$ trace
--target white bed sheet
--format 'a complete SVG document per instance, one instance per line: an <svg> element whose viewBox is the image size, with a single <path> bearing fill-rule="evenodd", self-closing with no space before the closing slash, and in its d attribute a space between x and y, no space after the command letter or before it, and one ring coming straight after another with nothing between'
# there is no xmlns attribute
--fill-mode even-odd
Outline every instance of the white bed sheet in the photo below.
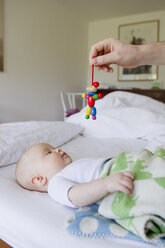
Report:
<svg viewBox="0 0 165 248"><path fill-rule="evenodd" d="M64 227L65 219L75 210L73 209L62 206L52 201L46 193L33 192L22 189L16 182L14 173L15 169L15 165L0 168L0 238L2 239L15 248L66 248L66 246L70 248L98 248L102 247L107 248L118 248L122 246L124 248L136 248L146 247L146 244L136 242L128 240L114 238L100 239L93 239L77 238L68 234ZM130 151L143 148L146 144L146 141L142 140L120 139L102 139L86 138L81 135L77 136L69 142L62 146L64 150L70 154L73 160L84 157L114 156L123 151Z"/></svg>

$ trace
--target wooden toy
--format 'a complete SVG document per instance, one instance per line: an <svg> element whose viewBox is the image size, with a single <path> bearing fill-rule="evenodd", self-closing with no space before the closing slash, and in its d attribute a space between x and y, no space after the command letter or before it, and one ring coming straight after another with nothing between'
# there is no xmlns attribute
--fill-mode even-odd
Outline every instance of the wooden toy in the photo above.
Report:
<svg viewBox="0 0 165 248"><path fill-rule="evenodd" d="M95 102L95 101L101 98L102 98L102 94L100 93L97 94L96 91L97 93L97 89L99 86L99 82L93 82L94 74L94 65L92 65L92 84L89 86L87 88L88 93L84 94L82 94L82 97L88 99L88 106L86 111L86 115L85 118L88 119L90 118L90 115L92 115L92 119L95 120L96 118L96 114L97 112L95 106L94 108Z"/></svg>

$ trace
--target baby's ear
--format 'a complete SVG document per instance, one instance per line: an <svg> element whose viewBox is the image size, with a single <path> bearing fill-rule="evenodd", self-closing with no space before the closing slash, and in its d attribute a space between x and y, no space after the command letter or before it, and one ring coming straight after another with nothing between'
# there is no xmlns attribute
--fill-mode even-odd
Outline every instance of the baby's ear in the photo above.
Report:
<svg viewBox="0 0 165 248"><path fill-rule="evenodd" d="M32 176L30 180L31 184L38 186L45 186L47 183L47 178L46 177L38 176L33 176L33 178Z"/></svg>

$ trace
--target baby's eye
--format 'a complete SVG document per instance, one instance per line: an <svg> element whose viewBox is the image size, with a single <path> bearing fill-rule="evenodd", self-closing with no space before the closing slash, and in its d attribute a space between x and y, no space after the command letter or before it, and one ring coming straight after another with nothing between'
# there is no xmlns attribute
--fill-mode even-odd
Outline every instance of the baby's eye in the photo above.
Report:
<svg viewBox="0 0 165 248"><path fill-rule="evenodd" d="M53 152L49 151L48 150L47 155Z"/></svg>

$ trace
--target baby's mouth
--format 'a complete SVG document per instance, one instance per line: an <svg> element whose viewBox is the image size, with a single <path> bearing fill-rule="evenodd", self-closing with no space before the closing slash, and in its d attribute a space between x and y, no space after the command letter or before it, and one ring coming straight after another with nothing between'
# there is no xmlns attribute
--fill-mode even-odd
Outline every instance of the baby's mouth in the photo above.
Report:
<svg viewBox="0 0 165 248"><path fill-rule="evenodd" d="M66 156L67 154L64 152L63 151L62 157Z"/></svg>

